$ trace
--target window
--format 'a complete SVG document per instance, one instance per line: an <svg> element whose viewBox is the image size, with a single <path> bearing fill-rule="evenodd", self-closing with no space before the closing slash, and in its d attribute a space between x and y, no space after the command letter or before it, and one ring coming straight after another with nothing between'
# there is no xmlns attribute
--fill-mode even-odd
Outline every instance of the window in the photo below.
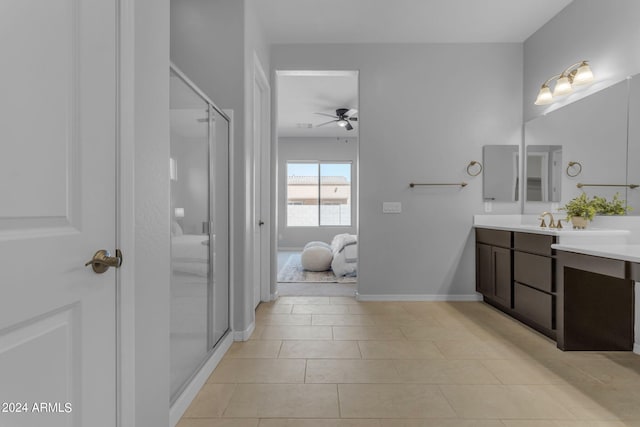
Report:
<svg viewBox="0 0 640 427"><path fill-rule="evenodd" d="M325 226L351 226L351 162L303 162L293 163L287 163L287 226L297 227L302 226L312 227Z"/></svg>

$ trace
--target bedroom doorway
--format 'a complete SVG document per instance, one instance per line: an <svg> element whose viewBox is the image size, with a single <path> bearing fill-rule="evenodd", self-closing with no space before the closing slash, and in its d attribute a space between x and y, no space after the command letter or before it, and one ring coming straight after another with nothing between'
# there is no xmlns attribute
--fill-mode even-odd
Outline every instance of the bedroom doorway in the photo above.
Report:
<svg viewBox="0 0 640 427"><path fill-rule="evenodd" d="M355 296L357 288L357 268L358 154L360 117L358 109L358 71L291 71L281 70L276 72L276 100L277 204L277 291L279 296L294 295L331 296Z"/></svg>

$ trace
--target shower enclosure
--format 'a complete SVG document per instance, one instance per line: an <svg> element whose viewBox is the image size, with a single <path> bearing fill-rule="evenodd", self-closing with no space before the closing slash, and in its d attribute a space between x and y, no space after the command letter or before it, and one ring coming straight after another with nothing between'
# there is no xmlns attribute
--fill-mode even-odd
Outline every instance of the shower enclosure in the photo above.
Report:
<svg viewBox="0 0 640 427"><path fill-rule="evenodd" d="M229 118L219 109L173 64L170 69L170 111L171 147L169 166L171 193L171 273L170 356L171 403L173 403L212 353L216 345L229 330L230 287L229 276Z"/></svg>

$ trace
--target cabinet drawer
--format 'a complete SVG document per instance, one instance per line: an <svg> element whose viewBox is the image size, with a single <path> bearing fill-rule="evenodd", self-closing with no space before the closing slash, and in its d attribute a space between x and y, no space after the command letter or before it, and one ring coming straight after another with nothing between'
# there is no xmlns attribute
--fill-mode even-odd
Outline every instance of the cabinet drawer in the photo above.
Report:
<svg viewBox="0 0 640 427"><path fill-rule="evenodd" d="M548 256L552 255L551 245L556 242L554 236L530 233L524 233L516 232L514 235L514 249Z"/></svg>
<svg viewBox="0 0 640 427"><path fill-rule="evenodd" d="M478 228L476 231L476 242L483 243L506 248L511 248L511 231L484 229Z"/></svg>
<svg viewBox="0 0 640 427"><path fill-rule="evenodd" d="M549 329L553 329L553 296L546 294L542 292L523 285L516 282L514 285L514 310L521 315L543 327Z"/></svg>
<svg viewBox="0 0 640 427"><path fill-rule="evenodd" d="M547 292L555 292L552 285L553 281L553 259L548 257L515 251L514 254L514 280Z"/></svg>

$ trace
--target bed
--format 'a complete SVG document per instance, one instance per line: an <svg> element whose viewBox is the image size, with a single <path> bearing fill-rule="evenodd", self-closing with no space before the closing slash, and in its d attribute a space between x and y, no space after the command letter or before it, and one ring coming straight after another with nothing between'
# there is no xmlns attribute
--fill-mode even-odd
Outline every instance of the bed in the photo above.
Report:
<svg viewBox="0 0 640 427"><path fill-rule="evenodd" d="M182 229L172 224L171 248L172 270L178 272L192 274L207 277L209 270L209 235L201 235L182 234Z"/></svg>
<svg viewBox="0 0 640 427"><path fill-rule="evenodd" d="M334 237L331 244L331 248L333 253L333 259L331 263L331 267L334 273L337 277L346 276L357 276L357 270L358 246L357 236L350 234L339 234Z"/></svg>

